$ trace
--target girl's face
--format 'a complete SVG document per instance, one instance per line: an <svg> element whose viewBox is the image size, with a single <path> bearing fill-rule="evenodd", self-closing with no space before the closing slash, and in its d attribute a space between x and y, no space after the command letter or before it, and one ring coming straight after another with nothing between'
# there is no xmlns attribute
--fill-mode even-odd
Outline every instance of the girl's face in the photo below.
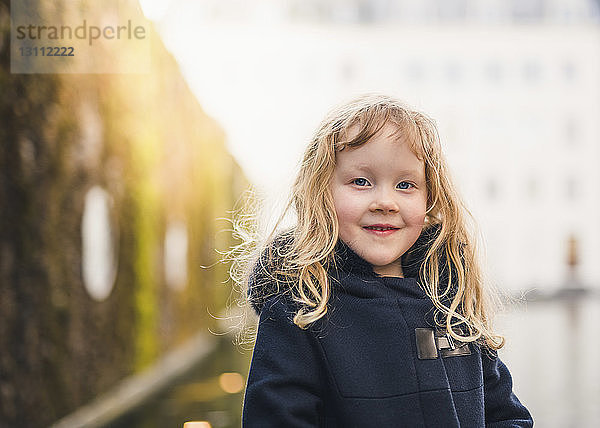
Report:
<svg viewBox="0 0 600 428"><path fill-rule="evenodd" d="M336 164L330 187L339 224L339 236L353 251L373 266L374 273L385 276L403 276L400 258L414 243L421 233L425 218L427 198L424 162L415 155L407 142L392 133L397 130L393 125L387 124L371 140L357 148L346 148L336 153ZM348 134L349 139L356 135L357 129L351 128Z"/></svg>

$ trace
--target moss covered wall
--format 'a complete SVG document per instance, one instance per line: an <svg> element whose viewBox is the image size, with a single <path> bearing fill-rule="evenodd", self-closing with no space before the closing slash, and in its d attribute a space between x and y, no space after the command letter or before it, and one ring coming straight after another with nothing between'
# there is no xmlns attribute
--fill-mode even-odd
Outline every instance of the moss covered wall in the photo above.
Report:
<svg viewBox="0 0 600 428"><path fill-rule="evenodd" d="M143 368L199 330L209 328L214 321L209 315L222 309L222 292L215 291L226 275L226 265L204 270L218 259L215 249L227 247L227 234L216 232L227 225L215 219L227 215L245 182L237 165L225 149L223 131L203 112L182 77L176 63L156 36L152 44L152 66L148 74L85 74L76 75L10 74L9 0L0 0L0 426L45 426L77 408L128 375ZM81 226L85 195L92 186L100 186L112 197L114 218L118 231L118 269L113 290L106 300L96 301L89 296L82 281ZM189 246L187 285L181 290L171 290L165 283L163 244L167 225L174 220L187 225ZM74 2L54 1L67 10Z"/></svg>

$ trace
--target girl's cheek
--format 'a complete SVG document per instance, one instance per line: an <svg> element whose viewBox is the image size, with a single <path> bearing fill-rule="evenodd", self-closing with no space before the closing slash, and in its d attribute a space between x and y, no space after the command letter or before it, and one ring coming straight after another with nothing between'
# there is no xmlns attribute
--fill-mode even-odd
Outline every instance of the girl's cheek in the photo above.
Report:
<svg viewBox="0 0 600 428"><path fill-rule="evenodd" d="M348 199L344 198L339 198L335 204L335 208L337 216L339 221L344 221L351 217L354 210L353 209L352 205L348 203Z"/></svg>
<svg viewBox="0 0 600 428"><path fill-rule="evenodd" d="M424 224L425 216L424 214L418 214L420 215L416 215L410 218L409 223L409 225L414 226L420 226Z"/></svg>
<svg viewBox="0 0 600 428"><path fill-rule="evenodd" d="M422 206L416 207L412 213L408 216L408 221L412 224L423 224L426 216L426 206L424 203Z"/></svg>

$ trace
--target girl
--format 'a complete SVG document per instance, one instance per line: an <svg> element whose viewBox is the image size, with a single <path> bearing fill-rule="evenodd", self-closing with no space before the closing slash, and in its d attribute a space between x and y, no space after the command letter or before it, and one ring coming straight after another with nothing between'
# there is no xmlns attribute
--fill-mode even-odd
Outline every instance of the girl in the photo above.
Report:
<svg viewBox="0 0 600 428"><path fill-rule="evenodd" d="M322 123L306 151L286 211L293 209L298 218L295 228L279 234L277 224L249 274L247 296L260 317L243 407L243 425L249 427L529 427L534 425L530 414L513 393L511 375L496 353L505 340L493 332L490 321L491 307L476 255L475 242L466 224L467 213L448 175L434 122L387 96L367 95L335 109Z"/></svg>

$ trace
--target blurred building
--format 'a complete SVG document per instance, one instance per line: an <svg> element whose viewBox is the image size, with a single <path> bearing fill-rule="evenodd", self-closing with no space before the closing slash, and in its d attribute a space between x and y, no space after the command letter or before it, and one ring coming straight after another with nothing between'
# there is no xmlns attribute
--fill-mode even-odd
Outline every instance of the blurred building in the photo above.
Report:
<svg viewBox="0 0 600 428"><path fill-rule="evenodd" d="M381 91L398 96L436 118L456 180L483 231L491 279L504 288L519 290L534 288L545 290L560 287L568 278L567 254L570 241L577 247L579 281L600 288L600 225L589 216L600 208L600 175L596 164L600 161L600 131L597 119L600 113L600 10L596 1L548 0L433 0L416 2L407 0L315 0L259 1L204 1L193 16L198 26L226 26L228 38L218 51L210 51L211 65L203 65L203 74L215 70L213 82L224 81L239 94L245 91L286 112L276 117L273 133L283 133L297 145L287 149L296 159L313 127L332 104L362 91ZM249 121L242 138L251 139L250 131L275 110L261 110L261 115L224 103L215 110L235 141L241 116ZM249 165L248 172L268 184L289 176L291 162L274 162L274 168L254 174ZM280 143L263 131L253 150L263 160ZM197 85L196 93L210 105L211 88ZM240 163L250 165L251 153L238 148ZM284 121L286 129L277 128Z"/></svg>
<svg viewBox="0 0 600 428"><path fill-rule="evenodd" d="M124 379L141 372L207 330L219 325L212 314L223 311L231 288L219 285L227 278L227 267L215 249L226 249L233 243L230 234L220 233L229 223L217 219L225 217L247 183L237 163L226 149L224 131L203 110L183 78L179 66L160 41L149 22L142 22L151 40L151 66L143 74L95 73L91 74L11 73L11 26L15 26L9 0L0 0L0 231L0 427L45 427L115 387ZM35 18L56 25L66 22L102 23L106 16L117 16L122 23L139 18L136 0L112 2L34 0L26 4ZM126 57L120 44L109 54L97 56L100 71L115 58ZM122 402L114 401L101 409L115 417Z"/></svg>
<svg viewBox="0 0 600 428"><path fill-rule="evenodd" d="M597 0L427 0L417 2L409 0L255 0L250 2L241 0L204 0L195 18L212 22L238 20L279 20L283 22L297 21L301 22L378 24L392 23L417 24L482 23L491 24L564 24L577 25L598 23L600 16Z"/></svg>

